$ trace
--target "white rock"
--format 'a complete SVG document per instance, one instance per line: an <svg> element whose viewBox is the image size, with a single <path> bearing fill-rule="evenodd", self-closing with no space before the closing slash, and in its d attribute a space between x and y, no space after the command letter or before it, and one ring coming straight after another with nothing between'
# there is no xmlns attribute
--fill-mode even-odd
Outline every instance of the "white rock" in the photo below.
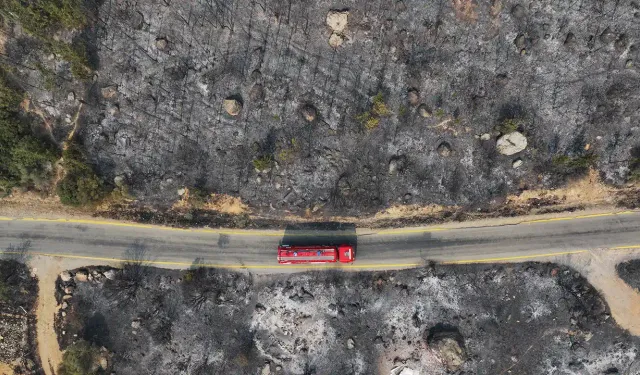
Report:
<svg viewBox="0 0 640 375"><path fill-rule="evenodd" d="M515 160L514 160L512 164L513 169L518 168L523 164L523 160L519 158Z"/></svg>
<svg viewBox="0 0 640 375"><path fill-rule="evenodd" d="M348 16L349 12L347 11L342 11L332 10L328 12L326 19L326 24L335 32L342 32L345 28L347 24L348 20Z"/></svg>
<svg viewBox="0 0 640 375"><path fill-rule="evenodd" d="M333 32L330 37L328 42L331 47L336 48L340 46L343 42L344 41L344 37L340 34L336 32Z"/></svg>
<svg viewBox="0 0 640 375"><path fill-rule="evenodd" d="M108 270L103 273L104 277L108 279L109 280L114 280L116 277L116 271L114 270Z"/></svg>
<svg viewBox="0 0 640 375"><path fill-rule="evenodd" d="M271 375L270 366L267 362L267 364L265 364L261 371L261 375Z"/></svg>
<svg viewBox="0 0 640 375"><path fill-rule="evenodd" d="M516 131L508 134L504 135L498 139L496 145L498 152L504 155L512 155L522 151L527 147L527 140L525 136L521 133Z"/></svg>
<svg viewBox="0 0 640 375"><path fill-rule="evenodd" d="M83 282L87 281L88 277L88 274L84 271L78 271L75 276L75 280L79 282Z"/></svg>
<svg viewBox="0 0 640 375"><path fill-rule="evenodd" d="M71 281L72 277L71 273L68 271L63 271L60 275L61 281L66 282L67 282Z"/></svg>
<svg viewBox="0 0 640 375"><path fill-rule="evenodd" d="M131 326L131 328L135 329L139 329L141 325L140 321L132 321Z"/></svg>
<svg viewBox="0 0 640 375"><path fill-rule="evenodd" d="M487 141L491 139L491 134L489 133L485 133L480 136L480 140Z"/></svg>
<svg viewBox="0 0 640 375"><path fill-rule="evenodd" d="M179 196L183 196L186 192L186 188L181 188L177 190L177 192Z"/></svg>
<svg viewBox="0 0 640 375"><path fill-rule="evenodd" d="M355 342L353 338L349 338L347 341L347 349L351 349L350 350L355 348Z"/></svg>
<svg viewBox="0 0 640 375"><path fill-rule="evenodd" d="M224 100L223 105L224 108L230 116L237 116L240 112L242 109L242 103L239 101L235 99L231 98L228 98Z"/></svg>

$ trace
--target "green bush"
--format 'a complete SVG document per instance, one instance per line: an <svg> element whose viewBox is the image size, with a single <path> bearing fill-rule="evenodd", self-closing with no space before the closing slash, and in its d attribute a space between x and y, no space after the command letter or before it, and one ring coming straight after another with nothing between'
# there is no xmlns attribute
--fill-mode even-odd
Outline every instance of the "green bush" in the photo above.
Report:
<svg viewBox="0 0 640 375"><path fill-rule="evenodd" d="M271 167L273 163L273 157L270 155L265 155L260 157L253 160L253 162L254 168L260 171L267 169Z"/></svg>
<svg viewBox="0 0 640 375"><path fill-rule="evenodd" d="M13 187L20 186L41 190L45 188L50 177L51 168L58 155L55 146L42 140L34 135L27 119L21 116L19 106L23 96L20 90L11 86L7 73L0 68L0 193L6 193Z"/></svg>
<svg viewBox="0 0 640 375"><path fill-rule="evenodd" d="M391 113L387 105L384 101L383 94L380 92L372 98L372 106L370 110L356 116L356 120L360 122L367 130L373 130L378 127L381 119L381 117L385 117L390 115Z"/></svg>
<svg viewBox="0 0 640 375"><path fill-rule="evenodd" d="M0 0L0 6L2 14L19 22L24 28L28 32L36 36L47 39L50 38L52 33L62 29L71 29L84 27L87 22L85 12L82 6L84 0Z"/></svg>
<svg viewBox="0 0 640 375"><path fill-rule="evenodd" d="M594 166L598 159L597 155L593 153L587 153L583 155L571 157L566 155L557 155L552 158L552 164L557 173L565 175L572 175L581 174L587 171L590 167Z"/></svg>
<svg viewBox="0 0 640 375"><path fill-rule="evenodd" d="M70 63L70 70L74 77L83 80L90 78L92 73L88 63L85 46L78 41L70 45L61 41L54 39L53 35L60 30L81 28L87 25L86 11L83 6L83 0L0 0L0 15L20 23L26 31L44 43L44 47L48 52L59 56Z"/></svg>
<svg viewBox="0 0 640 375"><path fill-rule="evenodd" d="M506 119L504 120L499 124L494 129L502 134L509 134L514 132L518 130L520 123L517 119L511 119Z"/></svg>
<svg viewBox="0 0 640 375"><path fill-rule="evenodd" d="M99 373L95 365L99 359L100 354L98 349L87 342L81 340L67 348L63 355L63 359L58 369L58 375L94 375Z"/></svg>
<svg viewBox="0 0 640 375"><path fill-rule="evenodd" d="M74 144L70 144L68 148L63 153L63 166L66 171L64 178L58 182L57 189L57 193L62 203L68 205L80 206L94 203L104 198L106 194L106 190L102 182L87 163L78 146Z"/></svg>
<svg viewBox="0 0 640 375"><path fill-rule="evenodd" d="M636 159L632 159L632 160L629 167L630 167L629 180L633 182L640 182L640 158L634 158Z"/></svg>

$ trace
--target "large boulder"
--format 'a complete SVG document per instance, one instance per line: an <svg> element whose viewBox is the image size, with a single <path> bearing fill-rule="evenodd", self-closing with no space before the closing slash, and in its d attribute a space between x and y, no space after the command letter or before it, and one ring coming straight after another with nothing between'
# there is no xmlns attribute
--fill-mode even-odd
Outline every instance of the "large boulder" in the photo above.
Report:
<svg viewBox="0 0 640 375"><path fill-rule="evenodd" d="M498 139L496 144L497 150L500 154L507 155L512 155L522 151L527 147L527 138L521 133L516 131L511 133L503 135Z"/></svg>
<svg viewBox="0 0 640 375"><path fill-rule="evenodd" d="M332 10L327 13L326 21L327 25L335 32L341 33L346 28L348 19L349 12L345 10Z"/></svg>
<svg viewBox="0 0 640 375"><path fill-rule="evenodd" d="M436 352L437 352L444 366L451 372L457 371L463 364L466 360L466 354L463 337L457 328L449 325L438 324L427 331L427 343L430 348Z"/></svg>
<svg viewBox="0 0 640 375"><path fill-rule="evenodd" d="M231 98L224 99L223 106L227 113L232 116L237 116L240 112L242 109L242 104L238 99L229 97Z"/></svg>

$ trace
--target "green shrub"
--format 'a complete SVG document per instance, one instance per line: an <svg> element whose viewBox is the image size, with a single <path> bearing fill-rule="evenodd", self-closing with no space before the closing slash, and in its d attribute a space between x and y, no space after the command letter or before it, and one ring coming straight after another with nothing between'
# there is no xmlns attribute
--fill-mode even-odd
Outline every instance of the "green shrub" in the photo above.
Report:
<svg viewBox="0 0 640 375"><path fill-rule="evenodd" d="M570 175L581 174L587 171L590 167L594 166L598 159L597 155L593 153L587 153L583 155L572 157L565 155L557 155L552 158L552 164L556 171L557 172L564 175Z"/></svg>
<svg viewBox="0 0 640 375"><path fill-rule="evenodd" d="M20 186L41 190L45 188L50 177L51 167L57 158L58 154L55 146L36 137L33 133L27 118L21 116L19 106L23 96L20 90L11 86L6 72L0 68L0 193L7 193L13 187Z"/></svg>
<svg viewBox="0 0 640 375"><path fill-rule="evenodd" d="M367 130L372 130L378 127L381 119L381 117L385 117L390 115L391 113L387 105L384 101L383 94L380 92L372 98L372 106L370 110L356 116L356 120L360 122Z"/></svg>
<svg viewBox="0 0 640 375"><path fill-rule="evenodd" d="M80 206L94 203L104 198L107 192L102 182L87 163L77 145L71 144L63 153L63 166L66 171L64 178L58 182L57 189L57 193L62 203L68 205Z"/></svg>
<svg viewBox="0 0 640 375"><path fill-rule="evenodd" d="M54 34L60 30L77 29L84 27L87 23L86 11L83 6L84 0L0 0L0 15L20 23L26 31L44 43L44 47L48 52L59 56L70 64L70 70L74 77L82 80L86 80L91 77L92 73L88 63L85 46L79 42L75 42L71 45L53 38Z"/></svg>
<svg viewBox="0 0 640 375"><path fill-rule="evenodd" d="M636 159L632 159L632 160L629 167L630 167L629 180L633 182L640 182L640 158L634 158Z"/></svg>
<svg viewBox="0 0 640 375"><path fill-rule="evenodd" d="M517 119L511 119L506 119L504 120L499 124L494 129L502 134L509 134L514 132L518 130L520 123Z"/></svg>
<svg viewBox="0 0 640 375"><path fill-rule="evenodd" d="M0 0L0 6L2 14L19 22L26 31L36 36L47 39L50 38L52 33L62 29L71 29L84 27L87 22L85 12L82 6L84 0Z"/></svg>
<svg viewBox="0 0 640 375"><path fill-rule="evenodd" d="M95 368L95 365L99 359L100 354L98 349L85 341L81 340L67 348L63 355L63 359L58 369L58 375L91 375L98 374L98 372Z"/></svg>
<svg viewBox="0 0 640 375"><path fill-rule="evenodd" d="M254 168L260 171L267 169L271 167L273 163L273 157L270 155L265 155L260 157L253 160L253 162Z"/></svg>

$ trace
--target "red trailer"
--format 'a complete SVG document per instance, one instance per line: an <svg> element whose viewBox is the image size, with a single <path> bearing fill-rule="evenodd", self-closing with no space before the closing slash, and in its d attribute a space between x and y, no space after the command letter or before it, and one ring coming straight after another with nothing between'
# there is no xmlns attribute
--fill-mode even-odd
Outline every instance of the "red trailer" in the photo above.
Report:
<svg viewBox="0 0 640 375"><path fill-rule="evenodd" d="M296 264L319 263L333 263L337 262L346 263L352 263L355 259L355 253L353 247L350 245L328 246L296 246L282 245L278 247L278 255L277 259L280 264Z"/></svg>

